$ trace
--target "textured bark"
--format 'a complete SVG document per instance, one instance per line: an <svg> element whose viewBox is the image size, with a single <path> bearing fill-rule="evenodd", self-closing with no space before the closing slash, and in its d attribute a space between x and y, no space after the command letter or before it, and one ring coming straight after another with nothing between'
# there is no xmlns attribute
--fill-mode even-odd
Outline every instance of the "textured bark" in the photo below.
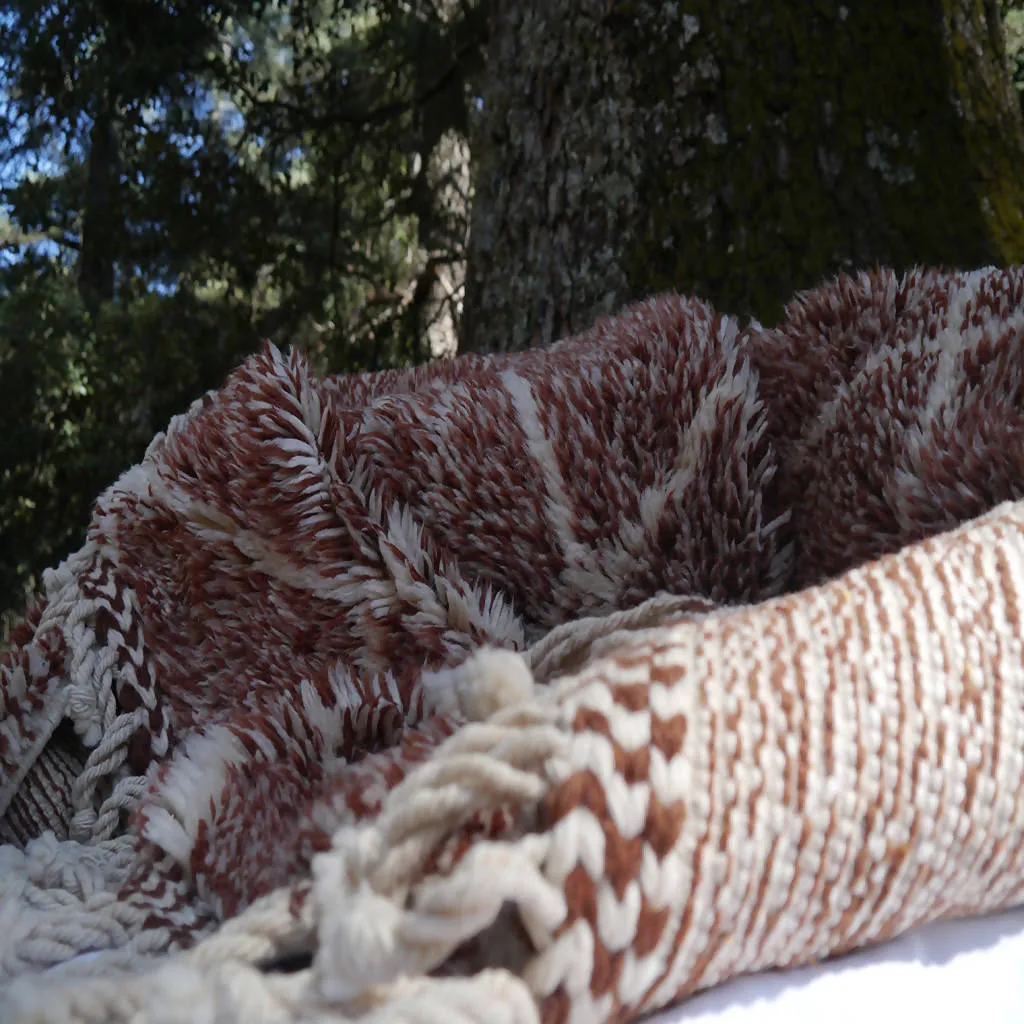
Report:
<svg viewBox="0 0 1024 1024"><path fill-rule="evenodd" d="M82 237L78 271L78 289L87 309L95 316L102 303L113 300L115 285L114 237L116 233L114 203L120 166L119 143L111 110L112 102L105 99L102 108L95 118L90 134L90 146L84 207Z"/></svg>
<svg viewBox="0 0 1024 1024"><path fill-rule="evenodd" d="M462 348L497 351L549 342L634 298L673 288L710 299L724 311L775 319L786 297L836 270L882 262L901 269L915 263L967 266L1024 260L1024 134L1007 70L995 0L865 0L861 3L802 0L688 0L678 3L642 3L607 0L495 0L481 125L473 141L475 191Z"/></svg>

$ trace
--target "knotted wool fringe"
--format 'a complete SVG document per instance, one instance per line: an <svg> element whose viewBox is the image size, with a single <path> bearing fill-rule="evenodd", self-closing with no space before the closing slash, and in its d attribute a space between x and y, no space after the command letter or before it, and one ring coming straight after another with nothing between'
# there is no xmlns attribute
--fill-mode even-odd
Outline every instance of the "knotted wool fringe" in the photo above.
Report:
<svg viewBox="0 0 1024 1024"><path fill-rule="evenodd" d="M44 591L0 666L0 977L0 1019L19 1021L626 1021L740 973L818 960L943 917L986 912L1024 900L1024 622L1024 493L1024 272L991 270L957 275L928 271L842 278L794 301L781 327L740 329L698 302L663 296L541 353L457 361L421 371L316 381L300 361L268 349L154 440L145 459L99 500L86 546L44 580Z"/></svg>

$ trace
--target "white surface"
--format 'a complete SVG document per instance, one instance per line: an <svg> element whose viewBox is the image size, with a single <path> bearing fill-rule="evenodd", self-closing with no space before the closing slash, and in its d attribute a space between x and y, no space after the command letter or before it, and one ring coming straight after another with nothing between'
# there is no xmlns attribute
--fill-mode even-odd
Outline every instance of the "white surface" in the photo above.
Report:
<svg viewBox="0 0 1024 1024"><path fill-rule="evenodd" d="M815 967L738 979L647 1019L646 1024L886 1024L1010 1024L1024 1024L1024 908L987 918L939 923L879 946Z"/></svg>

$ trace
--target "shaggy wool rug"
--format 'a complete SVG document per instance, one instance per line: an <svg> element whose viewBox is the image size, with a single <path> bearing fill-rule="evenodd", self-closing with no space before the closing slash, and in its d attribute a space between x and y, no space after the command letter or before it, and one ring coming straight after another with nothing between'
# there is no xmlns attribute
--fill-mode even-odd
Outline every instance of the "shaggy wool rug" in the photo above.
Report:
<svg viewBox="0 0 1024 1024"><path fill-rule="evenodd" d="M0 996L6 1019L42 1021L627 1021L744 973L819 961L940 919L990 911L1024 902L1024 291L1024 270L877 272L841 278L794 300L778 328L745 327L696 300L659 296L544 351L457 360L408 371L317 380L300 356L266 348L178 419L96 504L85 545L53 572L0 661Z"/></svg>

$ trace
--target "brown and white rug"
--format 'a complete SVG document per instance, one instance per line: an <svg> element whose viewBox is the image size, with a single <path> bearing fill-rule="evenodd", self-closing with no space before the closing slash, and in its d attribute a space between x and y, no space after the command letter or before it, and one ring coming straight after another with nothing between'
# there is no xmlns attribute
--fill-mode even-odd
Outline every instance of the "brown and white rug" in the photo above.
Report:
<svg viewBox="0 0 1024 1024"><path fill-rule="evenodd" d="M796 297L779 327L742 326L698 301L663 295L546 350L367 376L315 379L301 357L266 348L154 440L145 458L98 500L84 547L53 572L0 664L0 997L6 1021L627 1021L740 974L816 961L946 918L1024 903L1024 270L860 274Z"/></svg>

